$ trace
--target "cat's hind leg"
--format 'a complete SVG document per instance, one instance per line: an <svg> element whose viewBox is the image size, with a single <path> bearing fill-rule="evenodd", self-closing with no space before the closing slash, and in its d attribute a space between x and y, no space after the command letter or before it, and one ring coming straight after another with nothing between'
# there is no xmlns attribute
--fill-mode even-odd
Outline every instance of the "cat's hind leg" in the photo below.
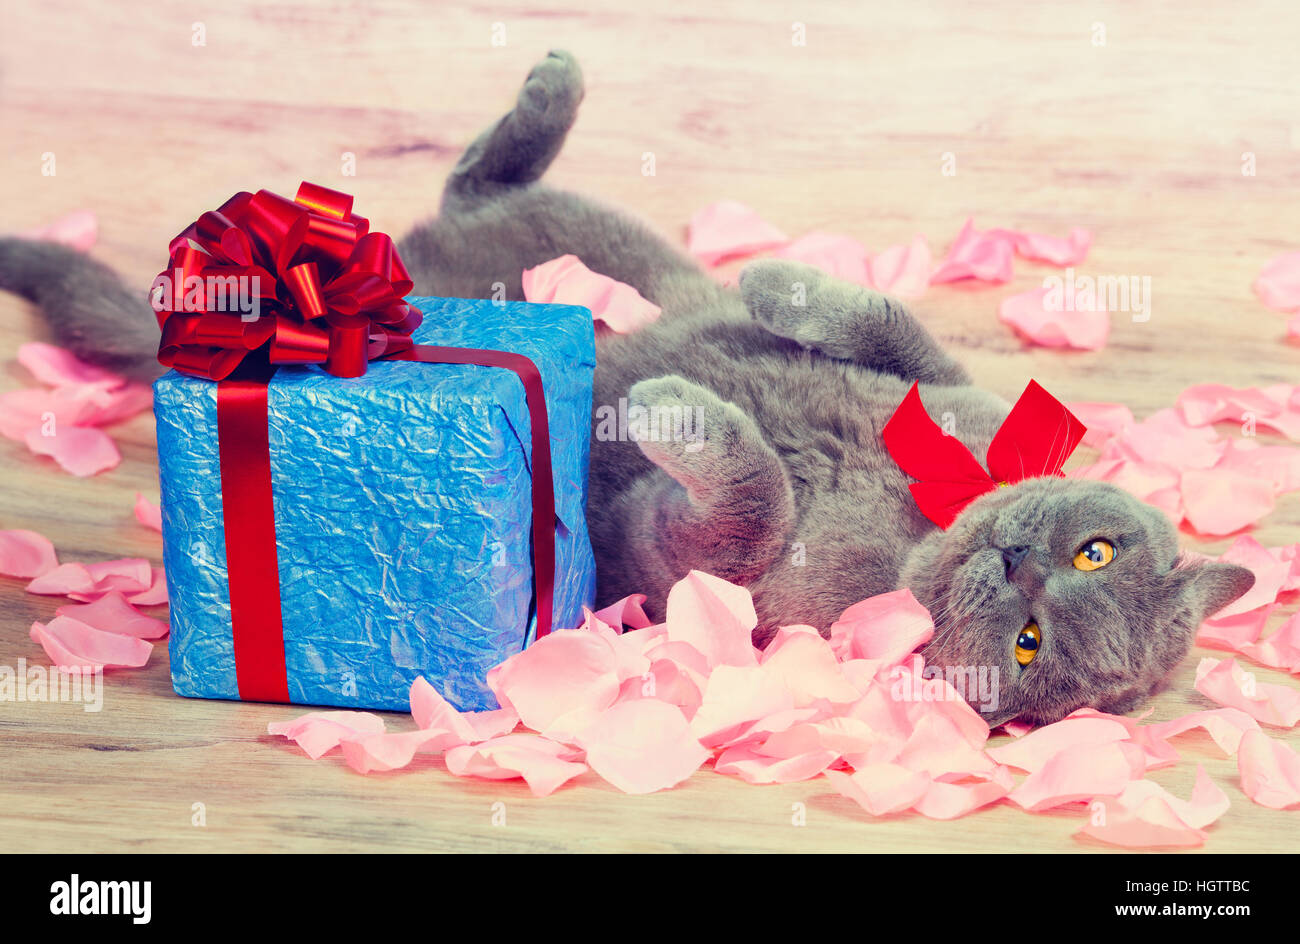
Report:
<svg viewBox="0 0 1300 944"><path fill-rule="evenodd" d="M443 197L444 203L494 196L503 188L521 186L537 181L558 154L575 119L584 93L583 77L576 59L566 51L553 50L532 69L518 95L514 108L481 134L467 149L447 180Z"/></svg>
<svg viewBox="0 0 1300 944"><path fill-rule="evenodd" d="M784 260L765 260L748 265L740 274L740 292L753 318L773 334L832 358L849 361L908 380L945 385L968 385L971 380L963 368L949 356L899 301L883 294L832 277L810 265Z"/></svg>
<svg viewBox="0 0 1300 944"><path fill-rule="evenodd" d="M643 477L624 497L625 546L636 572L626 575L641 586L667 585L695 568L743 585L763 574L782 551L795 516L793 493L782 463L749 416L707 389L675 375L639 381L629 393L629 428L643 453L658 467L655 474Z"/></svg>

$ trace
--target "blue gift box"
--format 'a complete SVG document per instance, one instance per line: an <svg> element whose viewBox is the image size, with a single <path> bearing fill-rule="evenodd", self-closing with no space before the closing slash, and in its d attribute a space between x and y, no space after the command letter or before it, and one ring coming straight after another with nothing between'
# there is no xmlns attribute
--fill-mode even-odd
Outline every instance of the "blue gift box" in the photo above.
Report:
<svg viewBox="0 0 1300 944"><path fill-rule="evenodd" d="M268 434L284 651L290 701L305 704L407 710L410 683L421 674L462 710L497 706L483 679L491 667L525 647L536 632L531 535L531 434L524 387L516 373L496 367L373 361L363 377L343 379L313 367L280 368L267 391ZM170 603L170 660L174 689L186 697L240 698L236 679L217 428L217 384L171 371L154 383L166 576ZM425 320L413 336L416 343L514 352L532 359L542 376L550 434L556 510L554 627L575 627L594 598L595 568L585 518L594 355L592 315L582 307L413 297Z"/></svg>

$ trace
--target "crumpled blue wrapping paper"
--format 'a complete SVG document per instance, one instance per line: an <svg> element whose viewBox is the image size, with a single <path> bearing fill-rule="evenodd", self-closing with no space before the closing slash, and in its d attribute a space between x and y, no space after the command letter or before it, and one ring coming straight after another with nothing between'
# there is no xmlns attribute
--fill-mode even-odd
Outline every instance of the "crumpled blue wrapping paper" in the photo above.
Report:
<svg viewBox="0 0 1300 944"><path fill-rule="evenodd" d="M407 711L410 683L422 674L462 710L497 706L484 681L487 670L531 641L536 628L532 604L530 426L523 385L512 371L489 367L375 361L361 378L341 379L313 367L280 369L269 384L268 426L289 697L296 703ZM184 696L238 699L230 617L217 432L216 384L171 371L154 384L161 488L165 570L170 601L170 659L174 689ZM415 342L518 352L535 360L543 378L550 429L557 513L554 628L575 627L594 598L595 567L585 520L594 353L592 314L582 307L412 297L425 316Z"/></svg>

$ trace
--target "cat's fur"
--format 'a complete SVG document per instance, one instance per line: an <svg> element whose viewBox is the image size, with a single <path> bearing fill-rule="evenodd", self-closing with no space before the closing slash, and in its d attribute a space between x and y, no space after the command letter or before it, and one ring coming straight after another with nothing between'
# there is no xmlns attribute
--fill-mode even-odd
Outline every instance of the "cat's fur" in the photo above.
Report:
<svg viewBox="0 0 1300 944"><path fill-rule="evenodd" d="M629 284L664 309L660 321L632 336L605 336L599 340L595 403L599 406L684 407L702 417L697 440L593 441L589 521L597 557L601 605L633 592L648 593L647 611L661 617L668 588L693 568L748 586L758 612L760 645L781 624L809 623L825 631L849 604L905 585L933 612L939 632L924 651L931 664L951 669L997 667L1001 685L991 718L1050 722L1083 705L1124 712L1140 703L1185 655L1201 620L1244 593L1254 580L1248 569L1180 558L1174 530L1162 513L1108 484L1072 479L1035 479L991 493L974 502L946 532L922 516L878 433L915 379L930 415L952 414L956 436L979 458L1010 408L1001 398L972 386L965 373L898 302L792 262L760 260L744 269L738 293L721 287L687 257L639 222L576 195L550 190L537 182L562 146L583 94L580 70L572 57L555 51L532 70L514 108L472 143L447 182L438 218L413 230L399 246L419 294L488 298L496 282L520 299L522 270L570 252L594 270ZM102 266L55 246L0 239L0 286L26 295L48 309L60 338L83 354L137 375L154 373L155 330L145 303ZM1115 562L1097 572L1080 572L1070 562L1081 544L1101 536L1119 548ZM1022 669L1012 656L1016 637L1032 616L1044 633L1038 658ZM1017 567L1007 566L1002 548L1031 548Z"/></svg>

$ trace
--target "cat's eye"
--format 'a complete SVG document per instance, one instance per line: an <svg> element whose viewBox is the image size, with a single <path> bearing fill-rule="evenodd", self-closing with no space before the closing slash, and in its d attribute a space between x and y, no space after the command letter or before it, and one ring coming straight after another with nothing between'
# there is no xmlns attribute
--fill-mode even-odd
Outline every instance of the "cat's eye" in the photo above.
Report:
<svg viewBox="0 0 1300 944"><path fill-rule="evenodd" d="M1041 643L1041 631L1036 623L1030 621L1020 632L1015 643L1015 658L1019 665L1026 666L1033 661L1037 654Z"/></svg>
<svg viewBox="0 0 1300 944"><path fill-rule="evenodd" d="M1101 568L1112 562L1116 554L1114 546L1106 540L1098 539L1089 542L1079 549L1073 560L1073 564L1076 569L1083 571L1093 571Z"/></svg>

